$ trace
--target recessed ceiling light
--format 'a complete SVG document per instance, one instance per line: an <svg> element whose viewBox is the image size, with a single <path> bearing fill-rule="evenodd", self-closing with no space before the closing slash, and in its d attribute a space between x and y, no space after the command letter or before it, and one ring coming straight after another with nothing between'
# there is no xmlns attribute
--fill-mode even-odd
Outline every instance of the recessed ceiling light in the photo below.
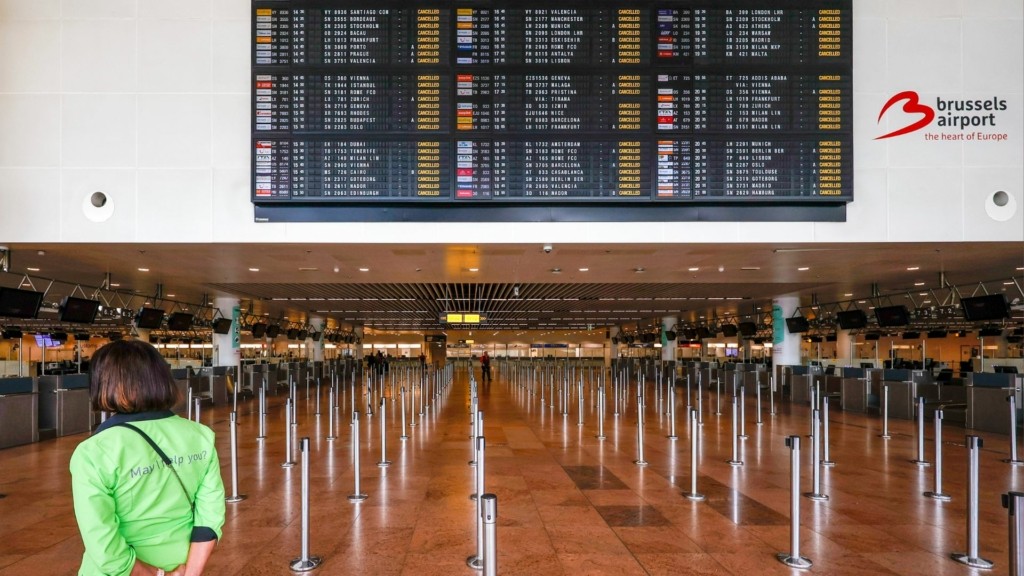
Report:
<svg viewBox="0 0 1024 576"><path fill-rule="evenodd" d="M925 284L925 282L918 282L914 283L914 286L924 286Z"/></svg>
<svg viewBox="0 0 1024 576"><path fill-rule="evenodd" d="M846 293L845 292L844 297L852 297L853 295L853 293Z"/></svg>
<svg viewBox="0 0 1024 576"><path fill-rule="evenodd" d="M636 273L644 273L645 271L646 270L642 267L638 267L634 269L635 274Z"/></svg>
<svg viewBox="0 0 1024 576"><path fill-rule="evenodd" d="M479 270L479 268L474 267L467 269L471 272L478 272Z"/></svg>
<svg viewBox="0 0 1024 576"><path fill-rule="evenodd" d="M40 271L40 268L30 267L25 268L29 271L36 272Z"/></svg>
<svg viewBox="0 0 1024 576"><path fill-rule="evenodd" d="M911 267L907 267L906 270L909 271L916 271L920 269L921 268L917 266L913 266Z"/></svg>
<svg viewBox="0 0 1024 576"><path fill-rule="evenodd" d="M742 272L743 271L759 271L760 267L749 266L747 267L741 267Z"/></svg>
<svg viewBox="0 0 1024 576"><path fill-rule="evenodd" d="M579 271L582 272L588 272L589 270L589 268L583 267L584 268L579 268Z"/></svg>
<svg viewBox="0 0 1024 576"><path fill-rule="evenodd" d="M368 268L362 267L364 268L359 268L359 271L362 272L369 272L370 269Z"/></svg>
<svg viewBox="0 0 1024 576"><path fill-rule="evenodd" d="M259 272L260 270L259 268L251 267L250 266L249 271L254 272Z"/></svg>
<svg viewBox="0 0 1024 576"><path fill-rule="evenodd" d="M149 272L149 268L141 268L141 267L137 269L139 270L137 271L142 272Z"/></svg>
<svg viewBox="0 0 1024 576"><path fill-rule="evenodd" d="M122 286L118 283L111 283L110 286L113 287L119 287Z"/></svg>
<svg viewBox="0 0 1024 576"><path fill-rule="evenodd" d="M694 272L699 271L699 267L690 267L689 266L688 271Z"/></svg>
<svg viewBox="0 0 1024 576"><path fill-rule="evenodd" d="M798 271L808 271L809 269L809 267L800 267L799 266Z"/></svg>
<svg viewBox="0 0 1024 576"><path fill-rule="evenodd" d="M1024 267L1017 267L1016 270L1019 271L1024 271Z"/></svg>
<svg viewBox="0 0 1024 576"><path fill-rule="evenodd" d="M167 294L167 298L168 297L172 298L176 296L175 294Z"/></svg>
<svg viewBox="0 0 1024 576"><path fill-rule="evenodd" d="M306 272L317 271L320 269L313 267L300 267L298 270L301 272Z"/></svg>
<svg viewBox="0 0 1024 576"><path fill-rule="evenodd" d="M551 271L551 273L555 274L559 274L561 273L561 269L559 268L552 268Z"/></svg>

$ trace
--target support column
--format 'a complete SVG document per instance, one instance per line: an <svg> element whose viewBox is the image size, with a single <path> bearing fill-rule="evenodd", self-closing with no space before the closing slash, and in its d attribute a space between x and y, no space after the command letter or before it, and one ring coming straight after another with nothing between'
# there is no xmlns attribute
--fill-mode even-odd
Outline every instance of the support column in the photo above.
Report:
<svg viewBox="0 0 1024 576"><path fill-rule="evenodd" d="M856 338L852 336L850 330L837 330L836 355L837 365L844 364L847 366L854 366L854 361L857 355L855 343Z"/></svg>
<svg viewBox="0 0 1024 576"><path fill-rule="evenodd" d="M772 352L773 366L794 365L800 365L800 350L801 340L799 334L790 334L786 328L785 319L792 316L795 311L799 306L799 296L783 296L773 299L773 345Z"/></svg>
<svg viewBox="0 0 1024 576"><path fill-rule="evenodd" d="M315 342L310 335L305 342L307 351L309 351L309 358L315 362L320 362L324 361L325 353L325 341L323 333L327 324L323 318L314 316L309 318L309 324L314 331L322 333L320 339Z"/></svg>
<svg viewBox="0 0 1024 576"><path fill-rule="evenodd" d="M669 341L666 339L662 338L661 358L662 362L670 366L675 366L677 348L675 340ZM667 316L662 318L662 334L669 331L674 331L678 323L678 319L674 316Z"/></svg>
<svg viewBox="0 0 1024 576"><path fill-rule="evenodd" d="M212 366L238 366L240 361L239 320L240 312L238 299L219 297L213 300L213 307L219 311L222 317L233 319L232 327L228 334L213 334L213 361Z"/></svg>

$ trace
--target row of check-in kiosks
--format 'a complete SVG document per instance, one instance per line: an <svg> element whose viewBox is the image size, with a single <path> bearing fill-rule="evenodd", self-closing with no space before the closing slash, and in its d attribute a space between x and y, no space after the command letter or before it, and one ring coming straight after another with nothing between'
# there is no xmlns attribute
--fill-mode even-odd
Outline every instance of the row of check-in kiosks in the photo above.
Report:
<svg viewBox="0 0 1024 576"><path fill-rule="evenodd" d="M92 410L89 398L89 374L67 374L28 377L0 378L0 449L90 431L102 421L102 415ZM243 377L238 390L239 394L252 394L265 384L269 394L276 394L281 390L287 390L290 382L302 385L322 377L340 377L352 368L351 359L325 362L284 362L276 364L242 364ZM188 398L198 398L202 403L210 405L226 405L233 400L238 369L234 366L173 369L172 374L181 399L174 409L178 413L188 412Z"/></svg>

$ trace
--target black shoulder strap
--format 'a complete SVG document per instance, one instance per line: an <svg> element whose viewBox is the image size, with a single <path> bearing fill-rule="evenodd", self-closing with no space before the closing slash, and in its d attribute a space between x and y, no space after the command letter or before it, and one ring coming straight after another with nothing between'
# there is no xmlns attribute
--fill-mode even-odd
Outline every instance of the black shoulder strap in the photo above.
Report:
<svg viewBox="0 0 1024 576"><path fill-rule="evenodd" d="M195 509L195 504L189 495L189 491L185 486L180 476L174 467L171 460L155 442L150 436L137 427L129 423L122 422L114 425L131 429L137 433L151 446L161 459L166 466L172 471L182 489L186 499L189 503L194 515Z"/></svg>

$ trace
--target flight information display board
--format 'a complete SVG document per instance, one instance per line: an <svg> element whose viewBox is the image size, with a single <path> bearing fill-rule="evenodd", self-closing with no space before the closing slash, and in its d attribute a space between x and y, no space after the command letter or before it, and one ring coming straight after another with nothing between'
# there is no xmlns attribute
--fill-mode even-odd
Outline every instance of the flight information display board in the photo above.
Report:
<svg viewBox="0 0 1024 576"><path fill-rule="evenodd" d="M662 2L481 2L258 0L253 2L252 95L253 202L257 204L445 203L483 206L514 203L623 204L840 204L852 201L852 0L717 0Z"/></svg>

